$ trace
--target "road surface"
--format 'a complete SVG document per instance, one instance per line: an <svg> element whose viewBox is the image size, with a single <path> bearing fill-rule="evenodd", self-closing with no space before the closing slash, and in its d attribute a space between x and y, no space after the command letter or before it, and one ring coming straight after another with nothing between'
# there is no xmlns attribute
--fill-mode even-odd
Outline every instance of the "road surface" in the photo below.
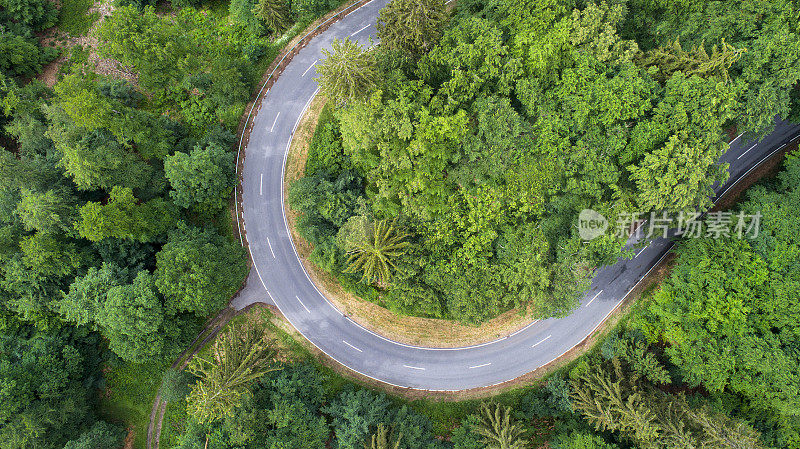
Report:
<svg viewBox="0 0 800 449"><path fill-rule="evenodd" d="M375 22L379 11L389 0L374 0L345 17L315 38L294 57L271 88L264 95L246 148L242 173L242 206L245 228L254 267L245 290L247 294L235 298L232 305L239 310L254 302L274 303L294 327L324 353L358 373L395 386L429 390L448 391L484 387L508 381L544 366L581 342L603 322L633 288L669 250L672 242L658 238L642 249L640 244L635 257L598 270L591 287L577 309L569 317L536 321L514 334L496 341L471 347L444 349L418 347L397 343L369 331L342 315L316 288L307 275L295 251L284 214L283 175L287 152L294 130L317 90L315 66L322 56L321 49L328 47L333 39L350 37L366 45L375 35ZM779 122L774 132L760 142L742 142L740 137L734 140L722 161L731 163L731 180L717 191L722 191L766 157L800 135L800 126Z"/></svg>

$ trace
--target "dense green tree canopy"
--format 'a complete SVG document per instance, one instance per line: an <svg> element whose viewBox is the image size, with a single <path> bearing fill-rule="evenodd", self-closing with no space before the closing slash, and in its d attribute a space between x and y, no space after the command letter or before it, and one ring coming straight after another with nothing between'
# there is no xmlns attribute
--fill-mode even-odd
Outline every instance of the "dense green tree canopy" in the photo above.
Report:
<svg viewBox="0 0 800 449"><path fill-rule="evenodd" d="M165 314L162 301L158 296L152 275L141 271L131 284L111 287L106 294L106 299L96 319L103 332L109 340L109 347L123 359L133 362L140 362L155 358L163 353L165 340L173 329L165 329Z"/></svg>
<svg viewBox="0 0 800 449"><path fill-rule="evenodd" d="M332 423L339 448L345 449L359 449L370 443L372 435L377 432L379 424L390 425L397 435L402 433L404 437L400 441L400 448L407 449L425 448L430 438L430 423L421 416L405 407L394 409L386 396L362 389L357 391L344 392L334 401L323 409L334 417Z"/></svg>
<svg viewBox="0 0 800 449"><path fill-rule="evenodd" d="M759 234L754 240L724 239L691 239L684 243L679 252L678 265L649 308L651 320L645 327L652 336L669 343L668 354L681 368L689 382L718 392L728 389L747 396L754 406L785 416L797 416L800 409L800 378L790 373L800 373L800 361L795 346L800 310L795 300L800 294L800 270L796 232L798 224L800 197L800 159L792 157L773 190L758 186L748 193L748 199L741 207L748 214L762 213Z"/></svg>
<svg viewBox="0 0 800 449"><path fill-rule="evenodd" d="M117 427L104 421L96 421L91 428L83 433L76 439L69 441L64 447L64 449L91 449L112 448L118 446L122 439L122 431Z"/></svg>
<svg viewBox="0 0 800 449"><path fill-rule="evenodd" d="M110 290L125 283L125 279L120 279L112 266L104 263L100 269L93 267L83 276L75 279L68 291L59 302L58 309L65 319L79 325L86 325L95 321L99 313L104 309L107 295Z"/></svg>
<svg viewBox="0 0 800 449"><path fill-rule="evenodd" d="M337 275L345 285L404 313L480 322L511 307L528 307L539 317L567 314L576 304L595 267L615 261L621 254L622 236L607 235L582 243L575 228L578 212L588 207L612 218L622 211L638 213L708 209L713 185L726 179L726 167L716 163L726 150L725 133L734 125L741 131L761 132L776 113L787 114L797 64L793 51L784 45L798 27L788 19L796 8L789 1L767 6L744 1L728 3L636 2L631 3L472 1L459 6L440 34L419 45L419 60L401 60L394 50L405 47L391 36L416 39L415 31L390 33L397 21L433 6L427 2L394 0L382 14L386 43L363 53L348 43L336 43L320 67L321 90L336 103L334 125L321 125L327 144L312 146L307 175L290 190L289 201L303 213L298 229L314 244L314 262ZM346 272L346 259L333 236L348 231L351 217L400 220L414 249L397 260L391 278L367 278L361 287ZM356 207L330 207L341 189L320 179L340 179L352 166L363 180L363 188L354 190ZM355 90L342 73L360 69L357 60L368 53L376 62L377 79ZM752 11L765 15L763 25L743 24L735 11ZM768 104L743 108L752 95L760 95ZM647 22L661 21L648 30L636 24L644 15L647 10ZM749 76L758 66L771 87ZM324 157L330 168L320 170L315 159ZM711 20L711 27L697 25Z"/></svg>
<svg viewBox="0 0 800 449"><path fill-rule="evenodd" d="M101 14L86 2L55 2L48 0L0 0L0 449L122 448L123 429L100 421L100 413L143 437L133 411L152 398L147 385L127 385L143 372L155 372L191 342L201 323L227 303L247 274L246 253L231 238L225 209L232 189L234 132L262 68L287 40L277 36L297 19L309 22L340 3L336 0L301 0L289 2L272 2L283 15L252 12L274 35L253 34L224 14L191 8L170 13L145 7L151 0L123 0L103 9L103 25L90 35L76 36L73 25L88 28ZM298 432L294 447L303 448L307 434L326 442L329 432L324 419L311 412L292 415L308 418L308 433ZM283 405L275 407L274 424L282 426L271 442L278 445L288 430ZM174 237L178 222L192 222L194 234L186 238ZM201 6L202 1L175 1L172 6ZM288 40L300 31L301 26L289 28ZM43 66L58 57L59 61L42 74ZM169 398L181 403L179 391Z"/></svg>
<svg viewBox="0 0 800 449"><path fill-rule="evenodd" d="M57 9L51 2L40 0L2 0L0 3L0 23L4 23L4 27L8 27L16 33L25 35L30 33L48 28L55 25L57 17Z"/></svg>
<svg viewBox="0 0 800 449"><path fill-rule="evenodd" d="M21 190L20 199L15 211L27 230L33 230L51 233L73 233L72 224L75 218L77 200L68 189L54 188L41 193L26 189Z"/></svg>
<svg viewBox="0 0 800 449"><path fill-rule="evenodd" d="M99 378L91 370L96 369L87 346L63 333L60 335L36 335L29 337L2 335L0 339L0 383L3 387L0 391L0 445L5 448L30 448L61 449L68 440L77 439L91 415L90 409L92 402L90 393Z"/></svg>
<svg viewBox="0 0 800 449"><path fill-rule="evenodd" d="M1 0L0 5L0 76L18 77L27 79L32 77L38 73L44 65L52 60L58 55L58 51L51 47L42 47L33 34L55 25L58 12L54 4L47 0Z"/></svg>
<svg viewBox="0 0 800 449"><path fill-rule="evenodd" d="M80 236L91 241L98 241L108 238L123 238L141 241L151 241L164 234L175 225L177 214L174 205L161 198L156 198L146 202L142 203L134 196L131 189L117 186L112 189L110 197L105 204L98 202L89 202L80 208L80 219L75 225Z"/></svg>
<svg viewBox="0 0 800 449"><path fill-rule="evenodd" d="M234 155L217 144L212 144L205 147L195 147L189 154L178 152L164 159L164 168L165 174L173 190L169 193L175 204L187 208L195 206L202 211L216 211L225 207L227 200L232 193L233 183L230 168L234 163Z"/></svg>
<svg viewBox="0 0 800 449"><path fill-rule="evenodd" d="M170 233L167 242L156 256L155 284L170 304L170 310L191 312L200 316L205 316L223 307L240 287L242 280L248 271L243 248L229 241L211 229L200 229L179 223L178 227Z"/></svg>
<svg viewBox="0 0 800 449"><path fill-rule="evenodd" d="M138 73L140 86L146 91L155 94L162 102L173 102L180 105L180 113L192 129L199 133L218 123L235 128L243 107L237 103L246 101L248 94L246 73L242 59L242 44L238 32L215 26L214 19L192 8L184 8L173 17L161 17L149 6L143 12L133 7L125 7L117 10L99 29L99 34L106 44L100 48L103 55L114 58L133 67ZM253 2L246 2L250 4L244 9L252 16Z"/></svg>
<svg viewBox="0 0 800 449"><path fill-rule="evenodd" d="M626 34L631 34L647 50L667 44L663 39L679 39L684 46L721 45L723 40L734 48L746 50L730 68L732 84L738 95L738 102L735 109L736 122L741 130L761 134L772 129L774 115L787 116L789 112L791 87L800 80L800 50L795 44L800 38L797 18L798 4L790 0L763 2L751 0L721 1L662 1L636 0L628 3L630 13L625 24Z"/></svg>
<svg viewBox="0 0 800 449"><path fill-rule="evenodd" d="M731 449L748 447L755 449L763 447L759 440L759 434L746 424L732 420L705 407L692 408L682 396L672 397L641 381L639 374L624 367L618 359L612 359L609 367L593 366L573 383L573 400L575 410L580 413L598 430L618 432L639 447L649 449L670 449L678 447L714 447Z"/></svg>
<svg viewBox="0 0 800 449"><path fill-rule="evenodd" d="M30 77L38 73L42 66L51 60L53 56L52 52L45 51L33 42L21 36L0 31L0 73L21 77Z"/></svg>

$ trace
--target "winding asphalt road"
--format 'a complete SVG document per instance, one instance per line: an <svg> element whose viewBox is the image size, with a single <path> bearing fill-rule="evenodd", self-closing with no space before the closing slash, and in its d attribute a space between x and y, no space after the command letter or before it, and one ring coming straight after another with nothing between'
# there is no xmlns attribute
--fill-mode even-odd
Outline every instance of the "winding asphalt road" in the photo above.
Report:
<svg viewBox="0 0 800 449"><path fill-rule="evenodd" d="M254 267L243 294L233 300L233 307L241 309L255 302L274 303L295 328L324 353L356 372L392 385L427 390L458 390L489 386L510 380L544 366L581 342L600 325L644 276L666 255L673 243L665 239L657 239L644 246L631 239L628 243L638 249L635 257L598 270L591 287L577 309L569 317L537 321L512 335L493 342L470 347L446 349L415 347L391 341L364 328L343 315L319 292L310 280L297 256L284 215L283 176L287 152L295 129L306 108L317 92L315 65L322 56L321 49L328 47L333 39L350 37L366 45L375 33L375 22L379 11L389 0L374 0L345 17L315 38L294 57L271 88L263 96L261 108L254 120L242 170L242 197L244 224ZM716 190L721 193L766 158L800 136L800 126L778 121L775 132L759 142L742 142L738 136L722 161L730 163L731 181Z"/></svg>

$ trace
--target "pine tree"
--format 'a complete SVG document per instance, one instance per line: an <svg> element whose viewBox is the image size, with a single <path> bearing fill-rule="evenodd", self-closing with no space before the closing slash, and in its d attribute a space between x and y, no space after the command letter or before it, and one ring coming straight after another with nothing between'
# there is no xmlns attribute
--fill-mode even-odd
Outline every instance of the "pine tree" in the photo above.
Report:
<svg viewBox="0 0 800 449"><path fill-rule="evenodd" d="M574 408L582 414L598 430L619 432L644 445L650 444L660 437L662 430L657 421L656 416L643 399L643 393L638 384L638 374L632 373L630 377L624 376L620 360L615 357L612 361L614 368L613 374L598 366L581 376L574 386L572 396Z"/></svg>
<svg viewBox="0 0 800 449"><path fill-rule="evenodd" d="M274 360L277 353L272 347L272 342L267 340L263 331L251 327L242 329L231 325L225 333L217 338L209 355L195 355L188 367L188 371L200 378L193 386L187 400L187 409L198 421L208 423L222 418L227 415L231 415L232 411L242 400L251 382L269 372L279 370Z"/></svg>
<svg viewBox="0 0 800 449"><path fill-rule="evenodd" d="M656 67L656 77L659 81L664 82L671 77L673 73L680 71L688 76L697 75L703 78L715 76L726 82L730 80L728 70L747 50L743 48L738 49L722 40L720 46L713 46L710 55L705 49L703 43L688 50L683 49L678 39L675 41L642 54L638 61L642 67Z"/></svg>
<svg viewBox="0 0 800 449"><path fill-rule="evenodd" d="M321 91L330 99L339 104L343 104L350 100L365 98L377 84L378 78L377 62L372 52L364 49L357 43L347 38L343 40L336 39L332 42L330 50L326 49L322 51L325 57L317 67L319 75L316 79L320 86Z"/></svg>
<svg viewBox="0 0 800 449"><path fill-rule="evenodd" d="M636 446L643 449L729 449L760 448L758 433L746 424L712 412L706 407L692 409L682 395L670 395L643 382L638 373L615 357L611 359L612 370L606 369L601 365L595 366L573 383L573 407L599 430L619 432L623 436L635 442Z"/></svg>
<svg viewBox="0 0 800 449"><path fill-rule="evenodd" d="M728 418L723 415L713 412L706 406L696 411L689 411L687 415L690 420L701 428L704 439L701 448L749 449L758 449L763 447L759 440L759 434L751 427L745 423Z"/></svg>
<svg viewBox="0 0 800 449"><path fill-rule="evenodd" d="M525 449L529 447L526 441L523 441L524 427L513 420L511 415L512 411L511 407L505 407L499 404L493 403L489 404L481 403L480 424L474 427L475 432L483 436L486 449Z"/></svg>
<svg viewBox="0 0 800 449"><path fill-rule="evenodd" d="M383 424L379 424L376 433L371 436L371 444L368 446L365 442L364 447L366 449L399 449L402 438L402 432L392 445L390 439L391 429Z"/></svg>
<svg viewBox="0 0 800 449"><path fill-rule="evenodd" d="M392 0L380 13L377 28L377 34L382 46L394 50L399 50L412 57L418 57L430 50L439 40L448 17L446 5L444 0Z"/></svg>
<svg viewBox="0 0 800 449"><path fill-rule="evenodd" d="M259 0L252 11L255 16L262 21L267 29L271 30L276 34L284 30L289 20L289 11L285 0Z"/></svg>

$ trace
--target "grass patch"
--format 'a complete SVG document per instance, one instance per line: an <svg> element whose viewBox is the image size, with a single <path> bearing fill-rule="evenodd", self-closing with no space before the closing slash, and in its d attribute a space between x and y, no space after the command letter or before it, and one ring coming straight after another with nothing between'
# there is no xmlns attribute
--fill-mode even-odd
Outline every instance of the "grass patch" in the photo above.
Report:
<svg viewBox="0 0 800 449"><path fill-rule="evenodd" d="M94 0L62 0L59 15L58 27L64 32L74 37L85 35L99 17L99 13L95 12L90 14L88 11L94 4Z"/></svg>
<svg viewBox="0 0 800 449"><path fill-rule="evenodd" d="M418 400L409 405L416 411L430 419L433 424L433 431L435 435L448 435L468 416L476 412L481 402L480 400L470 400L455 402L444 402L428 400Z"/></svg>
<svg viewBox="0 0 800 449"><path fill-rule="evenodd" d="M136 449L144 449L146 445L149 417L156 393L160 385L163 372L170 364L169 360L142 364L120 363L112 367L106 375L107 387L107 393L102 399L100 406L101 415L112 421L120 422L127 428L133 428L135 435L133 446Z"/></svg>
<svg viewBox="0 0 800 449"><path fill-rule="evenodd" d="M188 417L185 399L180 401L172 403L168 403L164 415L159 444L161 448L171 448L177 446L179 442L179 438L185 433Z"/></svg>

